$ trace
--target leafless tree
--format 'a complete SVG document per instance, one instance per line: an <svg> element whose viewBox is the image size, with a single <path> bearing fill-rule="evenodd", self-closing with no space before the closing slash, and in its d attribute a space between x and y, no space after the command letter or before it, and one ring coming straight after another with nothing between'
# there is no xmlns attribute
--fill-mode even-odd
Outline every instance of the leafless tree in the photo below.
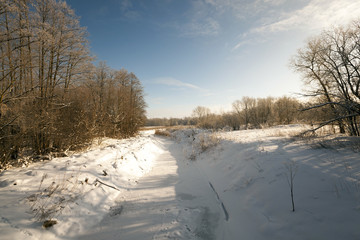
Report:
<svg viewBox="0 0 360 240"><path fill-rule="evenodd" d="M282 124L289 124L293 122L297 117L301 109L300 104L297 100L292 98L288 97L285 96L280 98L275 101L274 106L276 117L275 115L277 123Z"/></svg>
<svg viewBox="0 0 360 240"><path fill-rule="evenodd" d="M241 120L245 125L245 129L248 129L250 123L252 119L254 119L256 100L256 99L249 97L245 96L247 97L244 97L240 100L236 100L232 105L234 110L238 115Z"/></svg>
<svg viewBox="0 0 360 240"><path fill-rule="evenodd" d="M309 108L318 108L328 106L332 112L328 115L328 120L321 123L319 127L336 122L341 132L347 131L350 135L359 136L360 95L359 89L360 85L360 73L359 69L360 65L360 25L359 21L355 21L351 25L345 26L339 26L324 32L310 40L304 48L299 50L298 53L292 61L292 65L294 69L302 74L305 83L308 87L308 96L321 97L322 102L315 106Z"/></svg>
<svg viewBox="0 0 360 240"><path fill-rule="evenodd" d="M193 111L192 113L193 117L197 119L197 124L201 127L206 127L206 125L209 115L210 117L211 112L209 108L201 106L197 106Z"/></svg>

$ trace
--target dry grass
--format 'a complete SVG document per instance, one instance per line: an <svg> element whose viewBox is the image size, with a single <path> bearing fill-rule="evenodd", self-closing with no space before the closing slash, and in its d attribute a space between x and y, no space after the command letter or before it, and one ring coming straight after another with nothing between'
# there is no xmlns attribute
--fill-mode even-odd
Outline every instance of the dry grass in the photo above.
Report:
<svg viewBox="0 0 360 240"><path fill-rule="evenodd" d="M47 187L43 187L44 183L48 179L48 175L44 174L41 179L39 188L37 193L31 195L27 199L31 205L31 209L37 221L44 222L44 225L49 226L45 223L53 222L55 217L59 215L62 211L69 203L74 202L81 194L80 184L84 184L78 180L78 174L72 174L69 176L64 175L58 179L53 179Z"/></svg>
<svg viewBox="0 0 360 240"><path fill-rule="evenodd" d="M195 126L185 125L187 126L183 125L178 125L176 126L156 126L142 127L139 129L140 131L157 130L165 129L170 130L176 130L183 129L192 128Z"/></svg>
<svg viewBox="0 0 360 240"><path fill-rule="evenodd" d="M156 130L155 131L155 135L162 136L170 137L171 135L171 134L168 130L164 129L158 129Z"/></svg>
<svg viewBox="0 0 360 240"><path fill-rule="evenodd" d="M139 131L143 131L154 130L163 129L167 127L163 126L149 126L147 127L143 127L139 128Z"/></svg>
<svg viewBox="0 0 360 240"><path fill-rule="evenodd" d="M208 134L202 133L204 134L200 134L199 139L199 144L201 151L202 152L203 152L209 149L218 145L220 141L220 137L215 133Z"/></svg>
<svg viewBox="0 0 360 240"><path fill-rule="evenodd" d="M155 131L155 135L162 136L170 137L174 131L185 129L190 129L194 127L190 126L184 126L180 125L178 126L165 127L157 128Z"/></svg>

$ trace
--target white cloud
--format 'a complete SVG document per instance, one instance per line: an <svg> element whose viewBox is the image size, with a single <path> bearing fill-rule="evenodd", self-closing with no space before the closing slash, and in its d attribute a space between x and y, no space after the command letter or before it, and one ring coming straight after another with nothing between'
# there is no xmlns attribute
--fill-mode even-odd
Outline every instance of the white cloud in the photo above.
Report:
<svg viewBox="0 0 360 240"><path fill-rule="evenodd" d="M140 19L141 16L140 13L134 10L133 9L133 5L131 1L129 0L122 0L120 3L120 9L122 17L128 20L136 20Z"/></svg>
<svg viewBox="0 0 360 240"><path fill-rule="evenodd" d="M179 80L169 77L165 77L163 78L159 78L155 80L156 85L157 84L160 84L169 86L173 86L187 88L199 90L205 90L195 85L189 83L183 82Z"/></svg>
<svg viewBox="0 0 360 240"><path fill-rule="evenodd" d="M206 4L210 5L220 14L230 14L236 17L241 20L246 19L250 17L254 17L263 16L268 14L272 8L275 8L286 3L288 0L203 0ZM298 1L305 1L303 0L295 0Z"/></svg>
<svg viewBox="0 0 360 240"><path fill-rule="evenodd" d="M263 33L284 31L292 29L298 29L298 28L311 30L328 28L332 25L349 23L352 20L360 16L360 1L346 0L312 0L304 7L295 11L281 14L280 20L272 23L266 24L260 27L251 30L252 33Z"/></svg>
<svg viewBox="0 0 360 240"><path fill-rule="evenodd" d="M249 40L245 40L238 42L232 49L232 51L234 51L243 46L251 43L251 41Z"/></svg>
<svg viewBox="0 0 360 240"><path fill-rule="evenodd" d="M268 3L272 5L280 5L284 3L285 3L286 0L264 0L264 3Z"/></svg>
<svg viewBox="0 0 360 240"><path fill-rule="evenodd" d="M193 0L191 9L185 15L188 21L183 24L181 29L184 36L212 36L219 35L223 27L221 19L225 16L231 15L236 18L234 24L243 22L247 22L248 26L252 25L252 29L248 30L249 34L269 33L301 28L302 29L322 29L334 24L345 23L352 19L360 16L360 1L348 0L298 0L294 1L282 0Z"/></svg>
<svg viewBox="0 0 360 240"><path fill-rule="evenodd" d="M265 17L259 19L259 22L262 22L261 26L254 27L241 35L238 43L233 47L233 51L245 45L261 42L261 40L270 33L276 33L291 30L301 30L309 32L316 30L320 31L335 25L342 24L347 24L351 21L360 17L360 1L346 0L310 0L308 3L297 9L282 11L279 10L277 14L267 18ZM274 5L280 5L285 1L279 0L257 0L258 4L254 3L253 8L261 2L270 2Z"/></svg>
<svg viewBox="0 0 360 240"><path fill-rule="evenodd" d="M219 12L215 9L213 3L206 0L196 0L191 2L191 8L187 11L185 15L186 19L185 24L182 24L181 30L183 36L189 37L204 36L214 36L219 34L220 30L220 25L218 20Z"/></svg>
<svg viewBox="0 0 360 240"><path fill-rule="evenodd" d="M267 38L264 36L260 36L260 37L253 33L247 32L243 34L241 34L240 38L242 39L230 50L233 52L242 47L246 45L254 45L263 43L267 41Z"/></svg>

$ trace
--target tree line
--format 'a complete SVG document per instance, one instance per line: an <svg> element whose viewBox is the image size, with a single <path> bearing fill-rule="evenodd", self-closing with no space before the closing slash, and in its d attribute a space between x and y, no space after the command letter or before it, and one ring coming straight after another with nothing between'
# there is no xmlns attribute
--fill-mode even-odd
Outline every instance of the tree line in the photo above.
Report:
<svg viewBox="0 0 360 240"><path fill-rule="evenodd" d="M336 122L328 122L329 112L327 108L318 108L312 106L317 105L318 98L313 98L308 100L285 96L277 98L272 97L260 98L255 98L246 96L232 103L232 110L221 113L215 113L211 112L210 108L202 106L198 106L194 108L190 117L178 118L151 118L146 120L146 126L176 126L181 125L196 126L201 128L210 129L244 130L248 129L265 128L277 125L284 125L296 123L308 124L314 126L316 130L325 122L332 126L333 131L340 130Z"/></svg>
<svg viewBox="0 0 360 240"><path fill-rule="evenodd" d="M226 112L219 114L212 113L209 108L202 106L197 106L193 111L191 117L181 118L172 118L168 119L164 118L147 119L147 125L158 126L192 125L196 125L201 128L216 129L228 128L234 130L254 128L262 128L282 124L288 124L296 122L309 122L310 114L299 111L303 108L307 106L307 103L303 103L294 98L284 96L279 98L268 97L266 98L254 98L246 96L233 102L231 111Z"/></svg>
<svg viewBox="0 0 360 240"><path fill-rule="evenodd" d="M145 106L143 88L138 78L133 74L124 69L118 70L111 69L103 61L94 66L94 59L89 50L86 29L79 24L79 19L65 1L47 0L0 0L0 149L1 165L12 162L21 154L27 151L38 155L78 148L96 137L126 137L134 135L145 120Z"/></svg>

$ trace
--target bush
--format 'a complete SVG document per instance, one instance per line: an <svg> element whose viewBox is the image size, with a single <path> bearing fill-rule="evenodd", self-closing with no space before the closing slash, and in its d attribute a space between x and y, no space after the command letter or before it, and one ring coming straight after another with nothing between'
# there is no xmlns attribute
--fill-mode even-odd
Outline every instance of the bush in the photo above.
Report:
<svg viewBox="0 0 360 240"><path fill-rule="evenodd" d="M39 221L44 223L53 221L54 218L60 214L63 209L65 209L68 204L75 201L79 197L81 193L81 189L79 188L83 182L79 182L77 175L64 176L60 179L51 181L47 187L43 187L44 182L48 178L47 174L44 174L41 180L38 192L32 195L27 198L31 205L31 210L34 214L35 218Z"/></svg>
<svg viewBox="0 0 360 240"><path fill-rule="evenodd" d="M155 135L162 136L170 137L171 135L171 134L168 130L164 129L158 129L156 130L155 131Z"/></svg>

